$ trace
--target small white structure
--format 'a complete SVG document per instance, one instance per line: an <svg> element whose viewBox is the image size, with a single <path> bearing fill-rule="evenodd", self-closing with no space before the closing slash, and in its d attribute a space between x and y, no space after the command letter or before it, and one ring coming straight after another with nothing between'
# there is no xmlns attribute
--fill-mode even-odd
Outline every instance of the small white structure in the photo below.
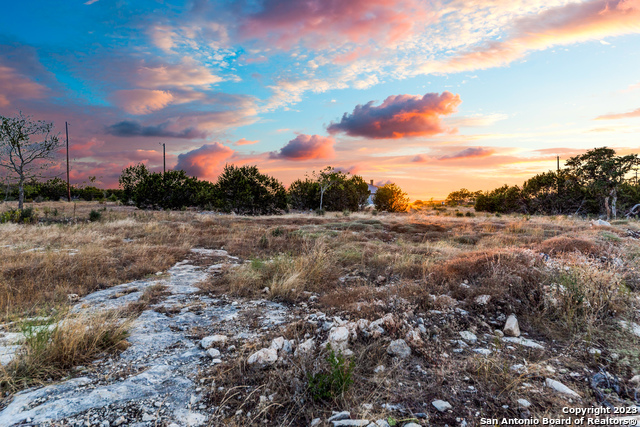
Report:
<svg viewBox="0 0 640 427"><path fill-rule="evenodd" d="M368 189L370 192L370 194L367 201L368 205L373 205L373 197L379 187L375 185L374 186L373 180L370 180L370 182L368 185Z"/></svg>

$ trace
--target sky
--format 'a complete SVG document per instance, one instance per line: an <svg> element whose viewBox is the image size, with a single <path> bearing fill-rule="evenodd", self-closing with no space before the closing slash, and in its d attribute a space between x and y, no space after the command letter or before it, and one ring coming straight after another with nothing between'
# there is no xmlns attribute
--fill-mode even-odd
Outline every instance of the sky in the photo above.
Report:
<svg viewBox="0 0 640 427"><path fill-rule="evenodd" d="M72 184L83 184L93 175L98 186L115 187L122 168L141 162L154 171L162 171L162 144L166 146L167 169L183 169L191 176L214 181L225 164L254 165L286 184L329 166L358 175L379 185L394 181L413 199L441 198L456 189L489 190L504 184L520 184L532 175L556 168L556 155L563 160L592 148L608 146L623 154L640 152L640 0L304 0L188 1L172 0L32 0L28 2L5 1L0 16L0 116L16 116L19 111L53 124L64 140L66 121L69 127ZM61 174L63 165L52 170Z"/></svg>

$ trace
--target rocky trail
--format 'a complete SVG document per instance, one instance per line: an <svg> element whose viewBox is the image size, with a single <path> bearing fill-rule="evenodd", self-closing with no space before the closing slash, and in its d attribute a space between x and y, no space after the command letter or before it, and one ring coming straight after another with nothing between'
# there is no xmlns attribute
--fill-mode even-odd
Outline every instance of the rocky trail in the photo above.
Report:
<svg viewBox="0 0 640 427"><path fill-rule="evenodd" d="M0 426L25 425L92 425L103 426L168 425L193 426L207 424L207 415L199 410L200 390L196 377L202 366L218 362L220 353L214 359L200 344L201 338L191 333L196 327L206 331L224 354L233 353L235 347L226 345L228 341L253 338L263 331L286 321L289 314L284 306L266 301L231 302L200 295L196 284L228 263L238 263L237 259L220 250L193 250L197 255L208 258L210 266L204 269L183 260L167 271L168 276L153 280L142 280L117 286L87 295L74 307L73 311L120 309L138 300L147 287L162 283L170 293L160 302L151 306L139 316L130 332L130 346L117 358L98 361L89 367L83 367L75 378L39 388L29 389L17 394L0 415ZM5 357L9 351L17 349L15 345L4 349ZM153 309L163 306L166 315Z"/></svg>
<svg viewBox="0 0 640 427"><path fill-rule="evenodd" d="M129 347L116 357L101 359L88 366L77 367L70 379L18 392L0 413L0 426L170 426L224 425L231 418L237 425L274 424L265 412L276 393L265 383L270 374L279 383L293 384L307 372L295 369L321 360L326 345L362 362L371 351L378 351L360 375L360 383L367 382L379 394L358 396L363 400L330 415L327 410L306 412L294 425L386 427L391 416L400 418L404 427L424 425L476 426L483 413L497 410L486 406L492 396L479 394L480 383L461 367L472 360L476 370L500 360L499 374L515 373L519 381L508 401L504 396L500 408L513 417L529 418L536 407L559 398L567 407L595 405L640 408L632 391L640 382L640 376L633 377L625 389L619 379L603 370L589 370L552 341L521 331L516 315L500 312L475 315L468 308L483 309L492 297L478 294L471 307L447 295L429 295L434 307L419 314L403 308L406 301L395 295L385 301L391 308L372 322L358 312L333 317L318 310L318 295L308 293L306 302L284 305L272 301L210 296L196 285L243 262L223 250L193 249L190 258L153 277L105 289L85 296L71 310L77 314L124 309L140 301L149 287L164 285L163 294L141 312L130 330ZM256 377L256 381L226 375L224 387L208 375L236 361L248 368L245 372ZM17 351L17 333L7 333L0 337L0 362L7 363ZM620 359L625 355L610 354L592 346L577 350L583 357ZM447 365L451 370L446 381L439 380L438 370ZM621 325L639 337L640 326L635 323ZM398 386L412 397L398 402ZM299 333L286 335L287 326L297 326ZM289 399L304 399L306 395L293 393ZM223 397L214 402L209 398L216 393ZM470 286L466 281L459 286L466 289ZM295 387L304 391L304 382ZM302 408L308 402L298 401ZM231 399L225 393L233 391Z"/></svg>

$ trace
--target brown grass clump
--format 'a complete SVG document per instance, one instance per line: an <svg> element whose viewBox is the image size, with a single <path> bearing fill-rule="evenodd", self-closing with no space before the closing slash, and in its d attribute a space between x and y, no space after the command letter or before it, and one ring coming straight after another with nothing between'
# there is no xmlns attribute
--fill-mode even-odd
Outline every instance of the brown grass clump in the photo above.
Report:
<svg viewBox="0 0 640 427"><path fill-rule="evenodd" d="M573 252L579 252L585 255L598 255L603 252L603 248L602 248L594 242L582 239L564 236L559 237L555 237L544 241L535 248L539 251L548 254L557 254Z"/></svg>
<svg viewBox="0 0 640 427"><path fill-rule="evenodd" d="M56 322L56 318L40 324L27 322L23 323L21 330L26 338L15 359L0 369L0 387L6 391L13 392L19 389L63 377L72 368L90 362L103 353L113 353L127 349L128 343L124 340L127 338L130 321L122 319L120 313L109 312L100 314L85 314L77 316L69 315Z"/></svg>

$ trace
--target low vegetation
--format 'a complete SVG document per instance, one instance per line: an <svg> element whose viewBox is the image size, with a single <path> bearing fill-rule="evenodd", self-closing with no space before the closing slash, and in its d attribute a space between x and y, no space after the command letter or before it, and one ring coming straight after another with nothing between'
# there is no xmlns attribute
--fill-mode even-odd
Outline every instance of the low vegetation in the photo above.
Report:
<svg viewBox="0 0 640 427"><path fill-rule="evenodd" d="M0 307L5 323L29 316L52 316L69 308L69 294L80 295L162 272L184 258L199 259L188 250L197 247L225 250L241 259L199 284L202 294L235 299L267 299L287 305L298 317L277 334L300 343L313 334L307 315L319 312L351 321L389 318L382 340L359 335L346 353L320 346L304 357L292 358L270 369L255 369L244 362L261 345L267 348L271 335L238 345L238 355L200 373L205 403L227 425L277 424L308 425L315 417L328 417L333 410L349 410L367 419L420 420L416 414L428 413L432 425L456 425L456 418L477 419L476 412L488 417L521 417L517 398L534 402L526 414L536 417L558 413L571 402L549 390L527 386L553 375L581 395L586 406L606 400L618 406L634 403L632 377L640 373L639 339L620 322L638 322L640 279L639 223L632 218L605 226L578 218L562 216L489 215L460 206L443 211L426 208L409 214L333 213L245 217L186 211L143 211L110 202L77 204L74 214L67 203L38 204L36 209L57 209L59 217L85 219L45 224L2 224L1 229ZM3 382L6 392L67 374L72 366L122 348L126 327L119 314L102 321L105 329L76 330L74 319L55 321L58 327L30 338L21 357L7 367ZM542 345L543 349L502 342L496 332L513 312L526 338ZM161 300L166 288L148 287L139 302L128 307L127 316L136 315ZM386 350L390 340L407 339L411 347L411 364L392 358ZM471 331L492 351L488 356L459 345L461 331ZM598 388L592 380L602 370L615 379L618 389ZM440 413L428 405L438 398L452 403L455 411ZM103 209L99 221L88 221L92 211ZM409 342L407 333L419 330L420 339ZM406 417L398 413L393 407L404 407ZM241 419L234 415L241 410L248 415Z"/></svg>

